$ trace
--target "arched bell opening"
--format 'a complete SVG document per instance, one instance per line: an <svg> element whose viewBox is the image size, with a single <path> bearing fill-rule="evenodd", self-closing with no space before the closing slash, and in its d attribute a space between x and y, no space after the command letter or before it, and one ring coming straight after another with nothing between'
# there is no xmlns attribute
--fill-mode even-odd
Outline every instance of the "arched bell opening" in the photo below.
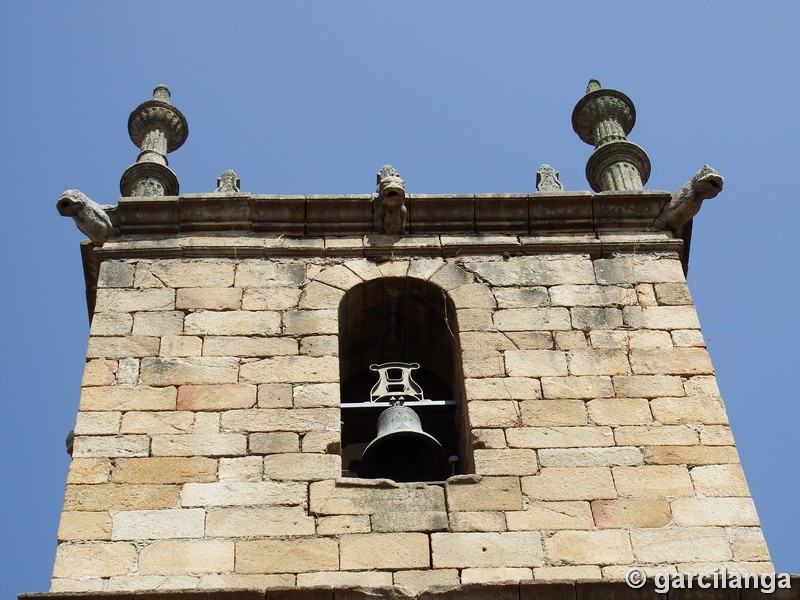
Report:
<svg viewBox="0 0 800 600"><path fill-rule="evenodd" d="M339 305L339 342L343 472L344 476L393 478L398 481L439 481L454 473L464 472L468 465L461 407L465 396L463 382L455 307L445 292L434 284L411 278L380 278L360 284L347 292ZM381 375L379 367L391 363L416 365L408 374L421 393L397 394L398 384L380 387ZM431 470L421 467L426 460L440 464L435 444L439 444L445 460L458 456L458 461L446 463L439 475L431 479ZM393 403L409 408L419 417L420 431L416 433L406 411L392 411L380 417ZM383 374L390 382L401 376L401 370L386 368ZM364 453L369 445L368 463L361 464ZM381 397L380 389L396 393ZM390 468L387 463L391 458L394 466Z"/></svg>

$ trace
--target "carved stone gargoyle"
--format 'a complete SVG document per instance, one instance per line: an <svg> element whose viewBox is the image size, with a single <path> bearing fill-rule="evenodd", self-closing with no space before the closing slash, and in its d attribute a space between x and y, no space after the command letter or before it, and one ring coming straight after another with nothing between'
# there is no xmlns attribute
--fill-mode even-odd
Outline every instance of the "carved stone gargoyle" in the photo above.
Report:
<svg viewBox="0 0 800 600"><path fill-rule="evenodd" d="M405 234L408 211L404 203L405 199L405 183L391 165L384 165L377 175L377 194L374 200L374 224L376 233L398 235Z"/></svg>
<svg viewBox="0 0 800 600"><path fill-rule="evenodd" d="M683 226L699 211L704 200L714 198L723 188L724 179L717 171L705 164L691 179L674 193L670 201L663 209L650 228L652 230L668 229L677 234Z"/></svg>
<svg viewBox="0 0 800 600"><path fill-rule="evenodd" d="M56 205L58 211L60 215L73 218L79 230L88 236L90 240L98 246L102 246L112 234L112 223L105 209L111 207L101 206L90 199L84 194L78 190L71 189L63 192Z"/></svg>

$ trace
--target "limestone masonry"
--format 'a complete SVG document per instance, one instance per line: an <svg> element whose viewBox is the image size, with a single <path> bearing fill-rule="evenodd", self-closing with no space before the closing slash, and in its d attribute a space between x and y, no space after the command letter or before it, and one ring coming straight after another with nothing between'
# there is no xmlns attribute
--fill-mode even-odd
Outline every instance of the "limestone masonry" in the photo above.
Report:
<svg viewBox="0 0 800 600"><path fill-rule="evenodd" d="M185 142L188 126L163 86L130 116L131 137L143 151L123 177L123 196L115 207L72 208L79 196L68 195L64 214L90 220L83 249L91 327L50 597L67 598L71 592L158 591L204 589L227 590L288 588L373 588L398 595L503 582L501 598L520 581L622 580L632 566L654 573L733 571L761 573L773 570L685 278L692 215L722 188L721 176L707 167L677 193L641 190L651 168L645 151L626 139L636 117L628 97L593 82L572 116L575 131L595 148L586 171L594 193L564 191L555 168L542 165L539 190L525 194L413 195L391 166L380 170L377 193L351 196L278 196L241 193L235 172L224 173L216 192L181 195L165 155ZM419 381L434 403L418 408L424 426L454 458L452 476L440 483L359 478L359 455L376 430L368 390L377 380L369 365L393 360L420 363Z"/></svg>

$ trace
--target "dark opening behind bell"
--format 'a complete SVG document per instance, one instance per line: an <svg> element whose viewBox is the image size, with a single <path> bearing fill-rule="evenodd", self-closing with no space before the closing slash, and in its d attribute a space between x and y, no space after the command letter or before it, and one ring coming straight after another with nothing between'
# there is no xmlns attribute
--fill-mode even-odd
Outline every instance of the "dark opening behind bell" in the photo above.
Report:
<svg viewBox="0 0 800 600"><path fill-rule="evenodd" d="M397 482L430 481L442 481L448 477L450 468L447 455L439 442L432 436L422 430L420 418L412 408L398 404L384 410L378 417L378 432L376 437L366 448L361 461L360 476L367 478L387 478Z"/></svg>

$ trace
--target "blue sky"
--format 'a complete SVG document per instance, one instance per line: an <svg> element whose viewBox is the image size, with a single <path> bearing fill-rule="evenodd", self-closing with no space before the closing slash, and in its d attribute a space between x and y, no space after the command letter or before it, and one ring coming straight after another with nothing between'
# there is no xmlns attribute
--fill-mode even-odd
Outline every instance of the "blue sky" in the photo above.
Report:
<svg viewBox="0 0 800 600"><path fill-rule="evenodd" d="M138 154L126 132L128 113L164 81L189 122L190 138L169 160L185 192L212 191L222 169L236 168L244 191L259 193L370 193L381 164L393 163L412 193L531 191L541 163L554 165L568 190L588 189L583 170L592 150L571 131L570 113L591 77L626 93L637 106L637 125L628 138L647 150L654 168L647 189L675 190L706 162L725 176L725 192L707 203L695 221L688 278L749 483L777 570L797 572L800 526L796 506L800 477L798 342L797 194L798 94L798 4L794 2L478 2L465 0L432 2L136 2L4 2L0 8L0 53L3 181L1 239L4 402L2 525L2 597L48 589L68 458L62 441L74 423L88 331L77 228L57 214L54 204L62 190L77 187L99 203L116 203L120 175Z"/></svg>

